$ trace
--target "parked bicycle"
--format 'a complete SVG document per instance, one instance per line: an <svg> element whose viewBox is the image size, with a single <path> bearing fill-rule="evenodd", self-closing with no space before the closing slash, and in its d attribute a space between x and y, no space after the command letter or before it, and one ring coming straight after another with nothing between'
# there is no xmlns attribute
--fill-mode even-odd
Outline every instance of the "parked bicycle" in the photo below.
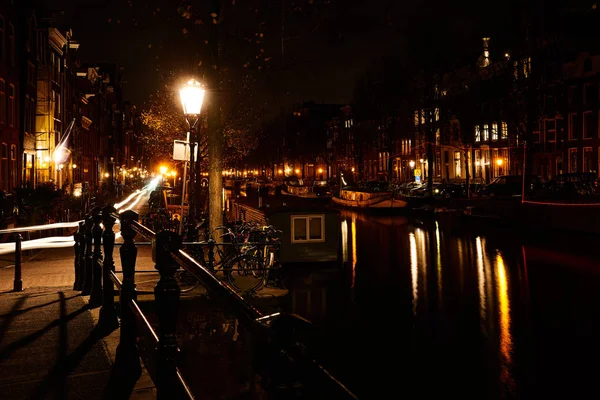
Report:
<svg viewBox="0 0 600 400"><path fill-rule="evenodd" d="M253 223L241 223L230 227L222 226L215 228L209 236L209 241L191 247L190 251L199 262L213 270L215 274L223 276L233 288L240 292L255 291L264 286L269 286L269 282L275 279L276 270L279 266L279 240L276 236L280 232L272 226L263 226ZM179 271L175 277L179 281L182 292L187 292L196 288L199 284L195 277L184 271ZM224 240L224 243L217 243L213 240L215 236ZM212 242L213 252L212 258L208 253Z"/></svg>

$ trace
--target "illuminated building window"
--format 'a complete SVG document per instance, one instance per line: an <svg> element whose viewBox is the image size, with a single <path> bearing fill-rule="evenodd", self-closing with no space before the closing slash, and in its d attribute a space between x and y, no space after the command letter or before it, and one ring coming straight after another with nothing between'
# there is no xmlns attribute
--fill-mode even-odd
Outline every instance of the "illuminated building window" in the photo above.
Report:
<svg viewBox="0 0 600 400"><path fill-rule="evenodd" d="M482 140L486 142L489 141L489 128L488 124L484 124L483 127L483 135Z"/></svg>
<svg viewBox="0 0 600 400"><path fill-rule="evenodd" d="M462 173L461 162L461 155L460 151L455 151L454 154L454 158L455 176L456 178L460 178Z"/></svg>
<svg viewBox="0 0 600 400"><path fill-rule="evenodd" d="M508 131L507 124L505 121L501 121L501 134L500 139L503 140L507 140L508 138Z"/></svg>
<svg viewBox="0 0 600 400"><path fill-rule="evenodd" d="M440 117L440 112L439 108L435 108L435 121L439 121Z"/></svg>
<svg viewBox="0 0 600 400"><path fill-rule="evenodd" d="M323 242L325 241L325 215L291 215L291 234L292 232L291 242L294 243Z"/></svg>
<svg viewBox="0 0 600 400"><path fill-rule="evenodd" d="M497 141L499 136L498 133L498 124L495 122L493 122L492 125L492 141Z"/></svg>
<svg viewBox="0 0 600 400"><path fill-rule="evenodd" d="M474 135L475 142L480 142L481 140L481 134L480 127L481 126L477 125L475 127L475 137Z"/></svg>
<svg viewBox="0 0 600 400"><path fill-rule="evenodd" d="M419 110L415 110L414 115L414 122L415 126L418 126L419 124Z"/></svg>

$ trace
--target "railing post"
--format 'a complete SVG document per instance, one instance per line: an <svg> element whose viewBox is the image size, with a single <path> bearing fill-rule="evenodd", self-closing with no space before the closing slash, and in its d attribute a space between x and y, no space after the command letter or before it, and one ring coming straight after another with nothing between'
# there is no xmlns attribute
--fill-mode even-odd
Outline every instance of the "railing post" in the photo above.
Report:
<svg viewBox="0 0 600 400"><path fill-rule="evenodd" d="M83 287L81 295L90 295L92 287L93 262L92 243L93 238L92 234L92 230L93 222L92 217L88 215L85 220L85 234L84 238L85 244L85 273Z"/></svg>
<svg viewBox="0 0 600 400"><path fill-rule="evenodd" d="M19 233L14 233L15 243L15 265L14 282L13 291L18 292L23 290L22 279L22 253L21 249L22 237Z"/></svg>
<svg viewBox="0 0 600 400"><path fill-rule="evenodd" d="M102 208L98 207L94 207L92 216L94 224L92 230L94 244L92 270L92 285L89 302L90 307L99 307L102 303L102 265L101 267L102 257L101 243L102 237L102 229L100 225L102 217L100 213Z"/></svg>
<svg viewBox="0 0 600 400"><path fill-rule="evenodd" d="M117 210L111 206L106 206L102 211L102 218L104 226L103 238L104 252L104 258L102 268L102 278L103 286L102 307L99 316L99 323L102 328L111 331L119 326L117 314L114 301L114 284L111 278L110 272L115 270L113 256L115 239L115 235L113 228L116 221L112 214Z"/></svg>
<svg viewBox="0 0 600 400"><path fill-rule="evenodd" d="M75 275L75 279L73 287L73 290L77 291L81 291L83 286L83 278L84 272L82 266L81 257L82 247L82 243L83 222L80 222L78 228L74 234L74 248L75 258L74 263Z"/></svg>
<svg viewBox="0 0 600 400"><path fill-rule="evenodd" d="M177 389L177 365L176 361L178 350L176 335L176 325L180 294L180 288L174 276L178 266L171 256L171 252L178 251L182 246L182 238L172 231L163 231L157 234L152 242L152 255L155 266L161 276L154 289L159 323L158 364L158 377L157 392L158 398L172 398L172 391Z"/></svg>
<svg viewBox="0 0 600 400"><path fill-rule="evenodd" d="M124 370L134 372L138 377L141 372L141 366L139 356L139 351L137 346L136 323L136 317L130 306L132 301L137 299L135 279L135 271L137 252L137 248L134 241L136 233L131 227L131 223L138 220L138 214L133 211L129 210L120 214L121 235L122 235L124 242L120 249L120 255L123 273L122 285L120 292L121 325L120 332L120 341L117 347L116 361Z"/></svg>

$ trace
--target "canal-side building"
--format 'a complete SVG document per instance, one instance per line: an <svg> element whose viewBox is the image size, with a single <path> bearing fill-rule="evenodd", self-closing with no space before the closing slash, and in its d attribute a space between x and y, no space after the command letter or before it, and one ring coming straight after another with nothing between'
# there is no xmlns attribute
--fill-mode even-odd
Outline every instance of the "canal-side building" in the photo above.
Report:
<svg viewBox="0 0 600 400"><path fill-rule="evenodd" d="M555 143L556 149L550 158L545 160L544 164L536 165L538 174L550 174L590 172L595 173L599 172L600 134L600 84L600 55L585 52L577 55L575 59L563 65L563 81L560 96L546 97L546 101L554 102L556 98L563 99L559 104L559 108L556 120L547 120L536 138L536 142L551 146Z"/></svg>
<svg viewBox="0 0 600 400"><path fill-rule="evenodd" d="M19 162L22 147L20 137L21 122L19 117L20 113L19 107L21 92L21 60L17 60L17 39L21 42L22 37L17 37L19 17L16 7L11 3L3 2L0 6L0 191L10 192L20 186L20 175Z"/></svg>

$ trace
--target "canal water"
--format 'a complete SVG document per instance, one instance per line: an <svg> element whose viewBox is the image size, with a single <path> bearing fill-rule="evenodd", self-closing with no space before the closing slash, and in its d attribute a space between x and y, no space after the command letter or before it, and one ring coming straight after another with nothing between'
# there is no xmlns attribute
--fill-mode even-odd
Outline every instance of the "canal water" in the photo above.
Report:
<svg viewBox="0 0 600 400"><path fill-rule="evenodd" d="M547 234L527 234L484 228L478 230L434 221L423 222L403 216L387 217L343 211L340 217L342 267L327 269L287 269L284 282L291 293L283 299L282 308L311 320L317 329L314 344L324 365L362 399L404 398L435 399L443 398L482 399L582 398L597 397L600 322L599 313L600 266L595 238L557 237Z"/></svg>

